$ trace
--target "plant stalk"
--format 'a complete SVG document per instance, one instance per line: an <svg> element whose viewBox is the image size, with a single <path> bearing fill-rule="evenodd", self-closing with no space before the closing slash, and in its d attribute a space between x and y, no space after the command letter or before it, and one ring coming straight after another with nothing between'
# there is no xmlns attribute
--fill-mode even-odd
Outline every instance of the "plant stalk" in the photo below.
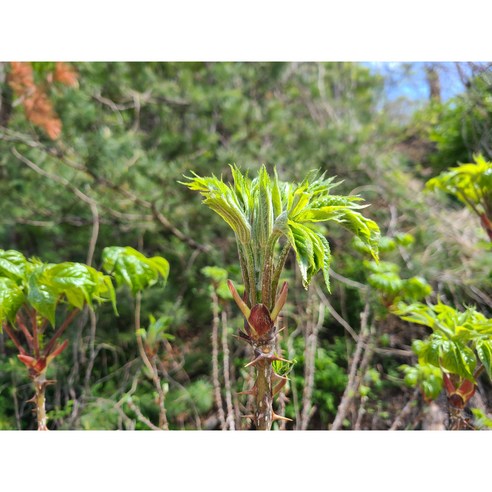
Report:
<svg viewBox="0 0 492 492"><path fill-rule="evenodd" d="M155 361L151 362L148 357L143 343L142 337L139 332L141 325L141 293L140 291L136 293L135 308L135 330L138 349L141 357L150 374L153 383L158 395L159 415L159 428L163 430L169 430L169 426L167 418L167 411L165 405L165 395L161 383Z"/></svg>
<svg viewBox="0 0 492 492"><path fill-rule="evenodd" d="M257 302L257 296L255 274L255 268L254 255L252 249L250 245L244 245L245 251L245 256L248 275L249 293L248 291L249 296L250 306L254 306Z"/></svg>
<svg viewBox="0 0 492 492"><path fill-rule="evenodd" d="M272 371L271 361L265 360L260 360L257 365L257 376L255 384L256 390L255 403L254 422L257 430L270 430L273 420L273 408L272 377L273 369Z"/></svg>
<svg viewBox="0 0 492 492"><path fill-rule="evenodd" d="M272 292L272 298L275 298L281 273L282 273L285 263L291 248L290 242L286 242L279 256L277 265L275 267L273 272L271 292Z"/></svg>
<svg viewBox="0 0 492 492"><path fill-rule="evenodd" d="M35 390L34 402L36 406L37 419L39 431L48 431L47 423L47 419L45 407L45 390L48 383L44 372L43 372L32 377L33 382Z"/></svg>
<svg viewBox="0 0 492 492"><path fill-rule="evenodd" d="M267 245L264 257L262 277L262 297L261 301L270 311L273 307L273 300L275 297L275 293L272 289L273 286L272 281L272 277L274 265L274 252L276 243L281 234L280 232L276 233L275 232L270 235Z"/></svg>

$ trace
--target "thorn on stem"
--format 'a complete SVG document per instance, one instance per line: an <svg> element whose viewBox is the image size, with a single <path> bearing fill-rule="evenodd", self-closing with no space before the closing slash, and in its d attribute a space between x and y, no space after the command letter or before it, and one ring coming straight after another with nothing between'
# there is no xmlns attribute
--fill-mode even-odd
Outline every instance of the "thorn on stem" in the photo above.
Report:
<svg viewBox="0 0 492 492"><path fill-rule="evenodd" d="M275 414L276 413L273 413L272 418L273 421L281 420L284 421L288 421L292 422L293 420L289 418Z"/></svg>

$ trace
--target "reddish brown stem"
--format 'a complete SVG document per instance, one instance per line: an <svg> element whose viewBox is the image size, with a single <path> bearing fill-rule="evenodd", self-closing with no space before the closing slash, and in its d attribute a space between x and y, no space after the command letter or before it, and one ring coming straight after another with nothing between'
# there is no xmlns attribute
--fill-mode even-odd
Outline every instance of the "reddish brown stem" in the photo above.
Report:
<svg viewBox="0 0 492 492"><path fill-rule="evenodd" d="M17 324L25 336L26 339L30 348L32 349L34 348L33 337L26 326L21 318L19 312L16 317Z"/></svg>
<svg viewBox="0 0 492 492"><path fill-rule="evenodd" d="M20 354L25 355L26 353L25 349L22 346L17 339L13 332L10 328L6 322L4 326L5 331L14 344L18 350Z"/></svg>
<svg viewBox="0 0 492 492"><path fill-rule="evenodd" d="M36 312L33 308L32 311L28 314L30 314L32 329L32 333L33 343L34 353L36 358L39 358L40 355L39 346L38 328L37 321L37 314Z"/></svg>
<svg viewBox="0 0 492 492"><path fill-rule="evenodd" d="M79 309L75 309L71 311L60 327L55 333L44 349L44 356L47 356L53 348L57 340L64 332L71 323L76 315L79 313Z"/></svg>

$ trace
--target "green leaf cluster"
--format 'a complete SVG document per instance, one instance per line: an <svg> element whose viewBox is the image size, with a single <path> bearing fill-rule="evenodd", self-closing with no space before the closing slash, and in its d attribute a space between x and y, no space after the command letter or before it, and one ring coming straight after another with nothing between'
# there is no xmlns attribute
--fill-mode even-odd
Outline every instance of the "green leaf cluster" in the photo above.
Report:
<svg viewBox="0 0 492 492"><path fill-rule="evenodd" d="M110 277L85 264L70 262L65 262L57 264L45 263L36 258L28 259L18 252L11 250L5 251L0 249L0 323L7 320L14 324L16 314L22 305L26 304L34 309L54 326L55 322L55 313L58 305L63 304L80 309L87 304L92 310L94 302L111 301L115 308L115 293Z"/></svg>
<svg viewBox="0 0 492 492"><path fill-rule="evenodd" d="M385 236L381 236L379 240L378 248L379 254L391 252L397 249L398 246L405 247L405 248L411 246L415 241L414 236L408 233L396 233L393 237ZM352 243L353 247L358 251L364 254L371 254L371 250L358 236L354 236Z"/></svg>
<svg viewBox="0 0 492 492"><path fill-rule="evenodd" d="M143 339L148 347L150 347L155 350L160 342L164 340L173 340L174 336L167 332L173 319L169 316L162 316L157 319L152 315L149 315L149 324L147 328L140 328L138 333Z"/></svg>
<svg viewBox="0 0 492 492"><path fill-rule="evenodd" d="M146 288L155 284L161 279L165 282L167 280L169 272L169 262L164 258L160 256L156 256L149 258L133 248L128 246L124 247L113 246L104 248L102 256L103 262L103 268L108 274L113 275L118 286L125 285L129 287L134 295Z"/></svg>
<svg viewBox="0 0 492 492"><path fill-rule="evenodd" d="M492 321L472 307L468 307L465 311L461 312L440 302L435 305L429 305L418 303L407 305L400 303L394 313L398 315L404 320L431 328L432 333L426 340L414 340L412 347L414 351L418 356L420 363L432 365L471 381L475 380L474 372L477 367L478 361L482 363L488 375L492 378Z"/></svg>
<svg viewBox="0 0 492 492"><path fill-rule="evenodd" d="M486 161L482 155L474 155L474 163L465 163L442 172L439 176L433 178L427 182L426 188L433 191L439 190L449 194L455 197L473 211L479 215L484 214L492 218L492 162Z"/></svg>
<svg viewBox="0 0 492 492"><path fill-rule="evenodd" d="M425 279L419 276L415 276L408 279L402 279L399 273L401 268L396 264L391 262L381 261L377 263L373 261L364 261L364 265L367 270L371 272L367 279L368 284L379 292L386 304L393 304L399 301L415 302L427 297L432 291L432 289Z"/></svg>
<svg viewBox="0 0 492 492"><path fill-rule="evenodd" d="M376 260L378 255L379 229L375 222L365 217L358 211L365 207L360 204L361 198L357 196L332 195L331 191L338 183L316 171L311 171L301 183L280 182L276 170L271 177L263 164L255 178L251 179L236 166L231 166L233 183L225 183L221 177L201 177L195 174L182 184L193 190L199 191L205 198L203 202L222 217L234 231L238 244L243 277L251 303L262 302L270 307L285 259L280 253L275 259L275 249L281 236L286 241L286 245L294 250L304 286L307 287L315 274L322 270L328 290L331 255L329 243L318 227L318 223L333 221L350 230L368 249Z"/></svg>
<svg viewBox="0 0 492 492"><path fill-rule="evenodd" d="M217 295L222 299L229 300L233 298L228 287L227 283L228 275L228 271L222 268L215 266L206 266L201 269L201 273L211 280L213 285L212 286L215 290ZM243 290L242 286L239 286L238 290L241 295Z"/></svg>
<svg viewBox="0 0 492 492"><path fill-rule="evenodd" d="M441 392L443 387L443 378L441 370L437 367L433 365L424 363L418 363L412 366L405 364L400 366L399 368L404 374L404 381L406 385L413 388L420 387L423 392L426 399L429 400L433 400L437 398Z"/></svg>

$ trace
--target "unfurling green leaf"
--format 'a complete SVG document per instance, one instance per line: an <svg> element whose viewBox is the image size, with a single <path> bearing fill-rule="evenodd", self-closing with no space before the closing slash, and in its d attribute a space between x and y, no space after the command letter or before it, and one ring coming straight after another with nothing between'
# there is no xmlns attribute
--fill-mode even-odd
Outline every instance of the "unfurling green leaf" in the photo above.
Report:
<svg viewBox="0 0 492 492"><path fill-rule="evenodd" d="M357 212L364 207L359 196L330 195L331 191L338 183L312 170L301 183L294 184L279 181L276 170L272 179L263 165L257 177L251 180L235 166L231 166L234 184L227 184L214 176L208 177L192 176L184 184L190 189L199 191L205 198L203 202L223 218L235 232L240 245L240 255L244 283L252 291L260 292L266 303L270 306L272 294L268 285L270 279L275 286L281 271L277 270L273 281L272 269L278 265L283 266L283 262L275 262L276 244L283 235L294 250L301 274L303 284L306 288L315 274L322 270L326 285L329 290L329 273L331 258L330 247L325 237L320 234L315 223L331 221L339 223L353 232L367 248L377 261L379 229L376 223ZM246 296L251 299L251 292Z"/></svg>
<svg viewBox="0 0 492 492"><path fill-rule="evenodd" d="M169 272L169 264L167 260L162 257L157 256L149 258L131 247L114 247L108 247L103 250L103 269L109 274L114 276L118 285L127 285L134 294L144 289L157 283L161 278L166 282Z"/></svg>

